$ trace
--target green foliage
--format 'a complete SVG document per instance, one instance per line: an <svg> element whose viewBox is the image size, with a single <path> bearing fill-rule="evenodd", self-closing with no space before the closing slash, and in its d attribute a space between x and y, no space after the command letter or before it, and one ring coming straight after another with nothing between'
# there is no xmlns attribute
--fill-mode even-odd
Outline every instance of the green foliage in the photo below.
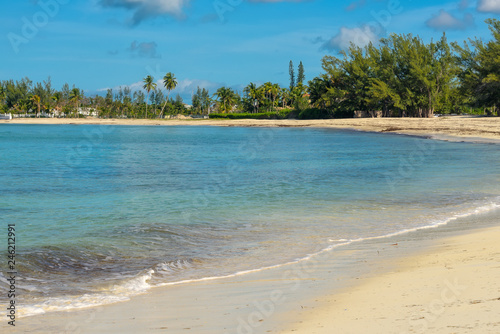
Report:
<svg viewBox="0 0 500 334"><path fill-rule="evenodd" d="M303 84L305 80L305 72L304 67L302 62L301 60L298 68L297 83L298 84Z"/></svg>
<svg viewBox="0 0 500 334"><path fill-rule="evenodd" d="M305 109L300 112L298 118L302 120L317 119L326 119L333 118L333 113L330 111L325 109L311 108L307 108L309 109Z"/></svg>
<svg viewBox="0 0 500 334"><path fill-rule="evenodd" d="M222 113L226 113L232 111L237 103L239 103L240 98L231 88L227 87L220 87L213 96L217 96L217 100L218 102L217 106L218 110Z"/></svg>
<svg viewBox="0 0 500 334"><path fill-rule="evenodd" d="M333 112L333 118L339 119L344 118L353 118L354 116L354 111L352 110L339 108Z"/></svg>
<svg viewBox="0 0 500 334"><path fill-rule="evenodd" d="M444 108L444 104L453 104L451 97L455 92L457 67L454 62L450 47L444 35L438 42L424 43L420 38L409 35L397 35L393 34L389 38L381 40L378 48L371 44L363 48L353 45L346 51L341 53L342 59L328 56L323 59L323 67L325 74L309 82L309 91L312 105L316 107L350 111L372 111L381 110L385 117L394 115L420 117L431 117L435 110Z"/></svg>
<svg viewBox="0 0 500 334"><path fill-rule="evenodd" d="M229 113L225 114L217 113L213 113L209 115L210 119L282 119L286 117L287 113L281 112L268 112L266 113Z"/></svg>
<svg viewBox="0 0 500 334"><path fill-rule="evenodd" d="M494 112L495 108L500 116L498 108L500 104L500 21L496 19L486 19L493 36L493 39L487 43L477 39L464 43L463 47L459 46L456 42L453 46L458 55L456 59L459 65L460 92L465 98L469 100L472 106L477 107L491 108Z"/></svg>
<svg viewBox="0 0 500 334"><path fill-rule="evenodd" d="M293 62L294 61L290 60L289 65L289 72L290 80L290 84L289 88L291 92L292 91L296 85L295 73L294 70Z"/></svg>
<svg viewBox="0 0 500 334"><path fill-rule="evenodd" d="M276 83L267 82L258 87L254 83L250 83L244 90L244 97L242 100L242 111L258 113L263 109L269 112L276 109L280 104L284 108L289 102L289 92L287 89L283 89Z"/></svg>
<svg viewBox="0 0 500 334"><path fill-rule="evenodd" d="M330 108L331 109L311 108L300 111L298 115L298 119L304 120L319 119L345 118L354 118L354 111L345 109L339 109L335 110Z"/></svg>
<svg viewBox="0 0 500 334"><path fill-rule="evenodd" d="M204 88L200 90L200 87L197 87L197 91L196 92L192 97L192 101L193 111L198 114L208 114L212 101L208 90Z"/></svg>
<svg viewBox="0 0 500 334"><path fill-rule="evenodd" d="M163 79L164 86L168 92L166 101L162 108L159 117L163 117L163 114L166 106L169 101L170 97L170 92L176 88L178 83L173 73L170 72L165 75ZM158 103L161 104L161 103L162 102ZM182 105L182 100L181 103Z"/></svg>
<svg viewBox="0 0 500 334"><path fill-rule="evenodd" d="M147 92L148 93L148 97L146 100L146 108L144 117L147 118L148 118L149 114L148 113L148 102L151 90L153 90L155 89L157 85L154 81L154 78L150 75L149 75L143 79L144 84L143 87Z"/></svg>

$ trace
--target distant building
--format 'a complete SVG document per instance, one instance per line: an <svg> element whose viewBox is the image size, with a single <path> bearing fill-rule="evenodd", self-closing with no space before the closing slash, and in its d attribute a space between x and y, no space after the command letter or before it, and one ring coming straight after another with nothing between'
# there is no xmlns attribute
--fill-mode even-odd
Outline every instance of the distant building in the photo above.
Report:
<svg viewBox="0 0 500 334"><path fill-rule="evenodd" d="M91 108L78 108L78 113L81 115L85 116L98 117L99 115L97 111L95 109Z"/></svg>

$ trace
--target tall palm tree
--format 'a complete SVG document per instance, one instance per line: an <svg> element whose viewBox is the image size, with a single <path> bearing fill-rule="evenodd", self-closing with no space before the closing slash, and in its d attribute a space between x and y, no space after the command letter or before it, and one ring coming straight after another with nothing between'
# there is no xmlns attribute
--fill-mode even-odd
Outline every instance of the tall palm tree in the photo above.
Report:
<svg viewBox="0 0 500 334"><path fill-rule="evenodd" d="M41 101L41 100L39 96L38 95L34 95L31 97L31 101L37 106L37 110L36 117L38 118L40 113L41 105L40 107Z"/></svg>
<svg viewBox="0 0 500 334"><path fill-rule="evenodd" d="M143 80L144 84L143 88L147 91L148 95L147 99L146 100L146 119L147 117L147 112L148 102L150 94L150 91L155 89L157 85L154 82L154 78L150 75L149 75Z"/></svg>
<svg viewBox="0 0 500 334"><path fill-rule="evenodd" d="M70 92L69 98L71 102L73 102L75 105L75 115L78 115L78 107L79 103L82 98L82 95L80 89L76 88L73 88Z"/></svg>
<svg viewBox="0 0 500 334"><path fill-rule="evenodd" d="M176 88L178 83L173 73L170 72L165 75L163 79L164 86L168 92L166 101L161 111L160 117L164 116L163 115L164 110L166 106L169 101L169 98L170 92Z"/></svg>

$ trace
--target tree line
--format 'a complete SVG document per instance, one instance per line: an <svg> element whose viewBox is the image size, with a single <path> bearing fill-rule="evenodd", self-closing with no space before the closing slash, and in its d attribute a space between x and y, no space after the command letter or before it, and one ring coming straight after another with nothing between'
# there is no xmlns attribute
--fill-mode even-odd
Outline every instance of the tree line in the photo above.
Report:
<svg viewBox="0 0 500 334"><path fill-rule="evenodd" d="M323 74L309 82L310 101L313 106L333 114L353 114L357 111L378 112L385 117L430 117L435 113L460 113L485 111L488 115L498 111L497 107L500 97L500 22L494 18L487 21L494 38L487 43L477 39L466 41L463 45L448 42L445 33L439 40L426 43L418 36L393 34L387 38L381 39L378 46L370 44L362 48L353 45L338 58L329 56L324 57L322 61Z"/></svg>
<svg viewBox="0 0 500 334"><path fill-rule="evenodd" d="M26 77L18 81L6 80L0 82L0 108L1 112L28 113L36 116L56 111L58 116L71 117L82 117L82 109L91 115L103 117L161 118L168 114L181 114L276 113L282 116L310 118L352 117L357 113L387 117L430 117L437 113L499 113L500 85L500 20L488 19L487 23L493 38L487 42L477 39L470 39L462 44L448 42L445 33L439 40L426 43L418 36L393 34L375 44L359 47L353 44L338 57L326 56L322 59L323 73L306 83L304 66L301 61L296 75L293 61L289 63L290 85L282 88L278 83L268 82L259 85L251 82L240 92L229 87L220 87L212 94L205 88L198 87L192 95L192 106L186 106L178 93L174 99L169 96L178 84L175 74L169 72L164 77L160 88L150 74L143 79L143 89L132 92L128 86L115 90L109 89L104 96L87 97L81 89L64 84L61 90L54 90L50 79L41 83L34 83Z"/></svg>
<svg viewBox="0 0 500 334"><path fill-rule="evenodd" d="M82 90L74 86L71 88L66 82L60 90L54 90L50 78L40 83L34 83L28 78L24 78L18 81L6 80L0 82L0 112L8 112L16 114L23 114L27 113L37 117L43 112L65 117L83 117L87 115L102 117L116 117L151 118L162 117L165 111L173 114L184 113L188 111L179 94L174 98L170 98L170 91L176 88L177 82L172 73L167 73L163 81L168 94L164 95L161 89L157 88L150 75L144 79L144 91L140 90L132 92L129 87L120 87L116 90L108 89L105 95L86 96Z"/></svg>

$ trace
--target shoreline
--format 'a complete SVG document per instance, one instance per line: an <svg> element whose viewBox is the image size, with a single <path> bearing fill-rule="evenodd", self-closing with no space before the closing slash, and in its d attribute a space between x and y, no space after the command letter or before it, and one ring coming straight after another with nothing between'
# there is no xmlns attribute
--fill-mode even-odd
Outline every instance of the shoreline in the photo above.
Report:
<svg viewBox="0 0 500 334"><path fill-rule="evenodd" d="M398 258L392 263L382 264L387 268L392 268L379 275L368 278L359 285L334 294L327 294L315 300L315 305L312 309L290 314L287 322L291 325L286 329L277 332L281 334L327 334L336 332L348 334L361 333L452 333L456 334L475 333L499 333L500 324L494 315L500 311L500 282L496 279L500 273L500 268L495 260L500 248L497 241L500 236L500 226L471 231L457 236L439 239L427 249L407 257Z"/></svg>
<svg viewBox="0 0 500 334"><path fill-rule="evenodd" d="M329 334L342 328L341 333L365 333L376 316L384 322L373 333L395 332L393 325L398 323L398 333L434 333L429 331L414 331L425 324L421 317L407 320L408 313L395 320L393 314L400 309L414 313L419 306L434 302L443 290L451 284L459 285L453 280L471 268L475 269L467 278L467 286L477 286L471 293L478 293L478 289L490 295L497 293L500 301L500 283L495 285L500 269L496 264L494 255L500 253L500 227L497 223L499 213L498 208L493 211L494 219L485 225L483 217L467 216L480 225L461 227L454 224L441 225L378 238L356 241L332 251L327 251L308 260L235 276L156 287L127 300L105 305L35 315L18 319L18 330L41 332L127 333L147 330L151 332L184 333L189 329L196 333L216 334L253 333L278 333ZM340 286L332 281L332 274L338 266L337 258L361 253L367 255L360 270L360 260L352 264L351 273L340 278ZM500 310L500 302L493 304L493 299L485 299L484 294L477 294L469 298L475 304L493 305L492 314ZM457 299L458 304L445 307L462 307L469 302ZM450 311L450 317L442 317L449 323L457 320ZM480 268L485 274L479 278L473 275ZM425 315L430 312L425 307L417 310ZM475 332L467 331L454 333L490 333L482 330ZM428 319L434 322L433 312ZM442 290L426 289L434 286ZM460 269L458 273L453 271L454 267ZM332 314L342 315L335 319ZM491 333L498 333L496 327ZM0 328L8 329L1 323ZM379 310L381 299L383 308ZM346 318L347 310L352 310Z"/></svg>
<svg viewBox="0 0 500 334"><path fill-rule="evenodd" d="M346 119L312 120L207 120L200 119L184 120L144 119L106 119L88 118L82 119L60 118L29 118L6 120L0 120L0 124L37 124L54 125L58 124L79 125L113 125L136 126L209 126L232 127L296 127L319 128L330 128L374 132L399 134L424 137L440 140L491 143L500 143L500 117L478 117L456 116L447 116L435 118L368 118Z"/></svg>

